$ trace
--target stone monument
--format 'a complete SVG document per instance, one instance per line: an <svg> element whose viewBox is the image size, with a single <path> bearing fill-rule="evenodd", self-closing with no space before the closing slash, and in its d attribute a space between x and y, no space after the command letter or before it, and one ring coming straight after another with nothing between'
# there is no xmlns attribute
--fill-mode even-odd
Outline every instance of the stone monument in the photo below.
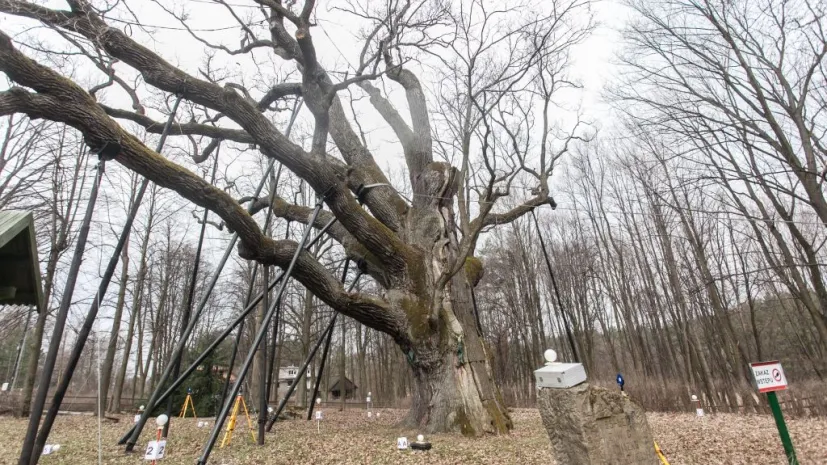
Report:
<svg viewBox="0 0 827 465"><path fill-rule="evenodd" d="M537 402L544 426L549 435L555 460L559 465L658 465L659 461L655 452L653 439L642 407L630 399L625 393L589 385L581 363L557 363L554 351L549 349L545 355L547 362L545 367L534 371L538 389Z"/></svg>

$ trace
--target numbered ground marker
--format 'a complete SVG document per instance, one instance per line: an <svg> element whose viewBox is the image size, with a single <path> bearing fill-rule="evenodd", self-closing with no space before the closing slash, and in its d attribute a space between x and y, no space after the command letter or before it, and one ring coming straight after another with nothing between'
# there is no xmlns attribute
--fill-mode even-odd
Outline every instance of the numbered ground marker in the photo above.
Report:
<svg viewBox="0 0 827 465"><path fill-rule="evenodd" d="M166 444L166 440L162 440L158 441L151 441L148 443L144 458L146 460L158 460L163 458L165 450Z"/></svg>
<svg viewBox="0 0 827 465"><path fill-rule="evenodd" d="M408 449L408 441L406 437L399 437L397 440L397 448L400 450L404 450Z"/></svg>

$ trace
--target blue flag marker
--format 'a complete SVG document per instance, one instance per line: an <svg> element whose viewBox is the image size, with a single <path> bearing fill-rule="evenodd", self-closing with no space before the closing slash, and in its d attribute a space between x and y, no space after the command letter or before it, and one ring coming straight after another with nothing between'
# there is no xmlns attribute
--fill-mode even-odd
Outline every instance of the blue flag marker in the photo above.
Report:
<svg viewBox="0 0 827 465"><path fill-rule="evenodd" d="M619 386L621 391L623 391L624 386L625 382L623 377L622 374L618 373L617 376L616 381Z"/></svg>

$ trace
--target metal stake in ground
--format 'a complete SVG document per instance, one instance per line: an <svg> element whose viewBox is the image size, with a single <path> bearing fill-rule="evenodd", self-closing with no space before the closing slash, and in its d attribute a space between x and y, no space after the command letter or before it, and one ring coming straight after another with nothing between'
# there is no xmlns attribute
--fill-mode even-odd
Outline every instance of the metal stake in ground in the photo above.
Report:
<svg viewBox="0 0 827 465"><path fill-rule="evenodd" d="M772 411L787 460L789 465L798 465L797 457L777 398L776 391L785 390L787 387L787 381L782 367L779 361L751 363L750 365L756 385L760 393L766 393L768 402Z"/></svg>
<svg viewBox="0 0 827 465"><path fill-rule="evenodd" d="M235 397L238 393L244 378L251 365L260 344L268 329L269 323L275 311L275 304L268 311L254 340L249 352L233 386L231 397ZM324 197L322 195L316 206L293 256L284 274L284 278L276 295L274 302L279 300L285 291L288 280L305 245L318 215L323 205ZM206 464L208 458L215 443L221 428L229 412L229 405L225 404L217 418L207 443L197 463L200 465Z"/></svg>

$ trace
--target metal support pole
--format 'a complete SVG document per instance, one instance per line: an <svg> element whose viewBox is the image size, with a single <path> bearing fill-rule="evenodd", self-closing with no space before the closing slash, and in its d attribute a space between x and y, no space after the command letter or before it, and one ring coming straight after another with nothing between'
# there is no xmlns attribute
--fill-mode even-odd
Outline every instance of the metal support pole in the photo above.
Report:
<svg viewBox="0 0 827 465"><path fill-rule="evenodd" d="M307 357L303 364L300 368L296 376L297 380L301 378L305 373L308 367L325 338L328 333L332 333L334 328L338 313L334 311L334 314L327 326ZM295 390L297 382L294 382L289 388L287 393L280 403L273 417L270 418L267 425L267 431L269 432L281 413L284 409L290 397ZM359 271L347 292L352 291L362 274Z"/></svg>
<svg viewBox="0 0 827 465"><path fill-rule="evenodd" d="M267 380L266 392L268 403L271 396L273 380L273 376L276 369L275 365L276 359L276 348L278 341L279 326L281 315L281 302L279 301L275 303L277 308L273 321L272 342L270 345L270 351L268 355Z"/></svg>
<svg viewBox="0 0 827 465"><path fill-rule="evenodd" d="M30 413L27 431L19 458L18 465L25 465L36 464L42 451L43 445L38 446L38 428L44 408L59 351L66 322L88 237L91 222L95 208L96 201L104 172L105 160L100 157L89 196L87 207L76 241L76 245L71 263L68 271L64 290L55 320L54 327L38 388Z"/></svg>
<svg viewBox="0 0 827 465"><path fill-rule="evenodd" d="M232 391L229 397L234 398L238 394L244 378L251 364L261 342L267 330L269 321L270 321L275 311L275 305L268 311L264 319L264 323L257 333L250 350L244 362L233 386ZM282 280L279 290L276 295L276 300L280 299L284 292L289 278L308 239L314 223L323 205L323 196L317 203L313 213L309 221L298 246L289 264L284 273L285 279ZM212 430L211 434L197 463L200 465L205 465L229 411L229 404L225 404L217 418Z"/></svg>
<svg viewBox="0 0 827 465"><path fill-rule="evenodd" d="M261 360L259 378L259 403L258 426L258 434L257 441L258 445L264 445L265 427L268 404L269 389L268 384L269 373L267 359L268 361L268 352L267 329L269 322L264 321L265 314L270 305L269 296L269 290L265 288L262 309L262 329L264 329L264 335L260 349L260 358ZM276 188L281 172L282 165L280 165L278 173L270 193L270 206L274 203L276 195ZM270 223L274 209L268 208L264 229L265 233L269 230ZM264 266L263 278L265 285L269 282L269 276L270 270L269 266ZM275 324L278 325L278 315ZM275 345L275 337L272 344Z"/></svg>
<svg viewBox="0 0 827 465"><path fill-rule="evenodd" d="M262 314L261 323L263 332L263 336L259 351L261 362L259 368L259 399L258 428L257 445L264 445L265 426L267 411L267 350L268 345L267 336L269 329L269 322L264 320L266 314L266 310L269 306L269 293L265 289L262 307ZM269 279L269 267L265 266L263 274L265 285Z"/></svg>
<svg viewBox="0 0 827 465"><path fill-rule="evenodd" d="M209 210L205 207L202 217L201 226L194 259L194 265L191 274L188 292L183 306L184 310L181 320L182 322L181 328L182 336L190 319L200 263ZM163 425L162 437L167 438L172 420L172 396L167 400L166 414L169 420ZM183 354L173 361L174 366L172 374L173 378L177 378L180 373L180 367ZM214 185L218 164L219 145L216 151L216 157L211 176L210 184Z"/></svg>
<svg viewBox="0 0 827 465"><path fill-rule="evenodd" d="M769 391L767 395L768 402L771 408L785 453L789 465L797 465L799 464L783 415L777 396L775 391Z"/></svg>
<svg viewBox="0 0 827 465"><path fill-rule="evenodd" d="M207 287L207 291L201 300L198 307L172 352L171 359L174 360L180 357L192 332L202 313L206 307L212 292L227 261L232 253L239 234L235 233L231 238L223 256L213 273L212 278ZM131 434L122 438L118 444L126 444L126 452L132 451L145 424L158 402L158 394L169 379L172 372L172 366L168 365L158 380L156 388L151 395L139 420L131 429ZM254 195L257 199L260 194L274 165L274 159L271 158ZM285 134L288 138L298 112L299 106L298 102L294 107L292 115ZM247 210L249 213L255 202L251 202Z"/></svg>
<svg viewBox="0 0 827 465"><path fill-rule="evenodd" d="M53 400L40 428L36 443L37 457L33 457L33 463L36 463L50 432L69 385L93 326L100 307L100 303L107 291L120 259L121 254L126 243L149 183L146 177L141 184L128 214L121 233L100 282L96 296L92 303L77 337L76 341L63 374L53 395ZM167 120L156 148L156 152L161 152L181 101L181 97L177 97L169 117Z"/></svg>
<svg viewBox="0 0 827 465"><path fill-rule="evenodd" d="M157 399L158 404L165 401L186 379L224 340L236 327L242 325L245 319L256 307L263 298L263 293L258 294L241 313L190 365ZM322 234L328 230L336 220L332 219L321 229L319 234L309 243L304 247L307 251L319 240ZM281 280L286 274L282 273L271 282L268 288L271 291ZM125 442L133 433L138 425L134 425L121 439L121 444ZM231 400L228 405L232 404Z"/></svg>
<svg viewBox="0 0 827 465"><path fill-rule="evenodd" d="M315 405L315 400L317 397L323 371L325 367L332 338L333 332L329 331L326 336L321 334L320 338L325 338L326 340L322 355L318 372L315 379L313 393L310 399L307 416L307 420L311 420ZM341 281L344 284L346 280L348 269L349 259L345 260Z"/></svg>
<svg viewBox="0 0 827 465"><path fill-rule="evenodd" d="M226 395L230 386L230 377L236 360L241 338L243 334L244 320L242 320L233 345L233 348L227 371L228 374L224 383L220 400L219 405L223 405L226 400ZM245 302L245 309L249 306L259 267L259 263L255 262L253 268L252 274L246 295ZM277 185L280 178L283 165L280 164L272 186L271 197L271 205L274 199ZM272 216L273 211L271 207L267 213L264 230L268 229ZM269 282L269 274L265 274L264 279L265 284ZM271 283L264 292L268 292L274 287ZM265 299L264 308L266 309L269 304ZM262 294L265 298L268 294Z"/></svg>
<svg viewBox="0 0 827 465"><path fill-rule="evenodd" d="M580 360L569 324L567 316L559 291L553 271L551 266L546 247L537 218L532 209L531 214L534 220L541 246L542 251L556 297L560 311L562 315L567 338L572 352L574 362L579 362Z"/></svg>

